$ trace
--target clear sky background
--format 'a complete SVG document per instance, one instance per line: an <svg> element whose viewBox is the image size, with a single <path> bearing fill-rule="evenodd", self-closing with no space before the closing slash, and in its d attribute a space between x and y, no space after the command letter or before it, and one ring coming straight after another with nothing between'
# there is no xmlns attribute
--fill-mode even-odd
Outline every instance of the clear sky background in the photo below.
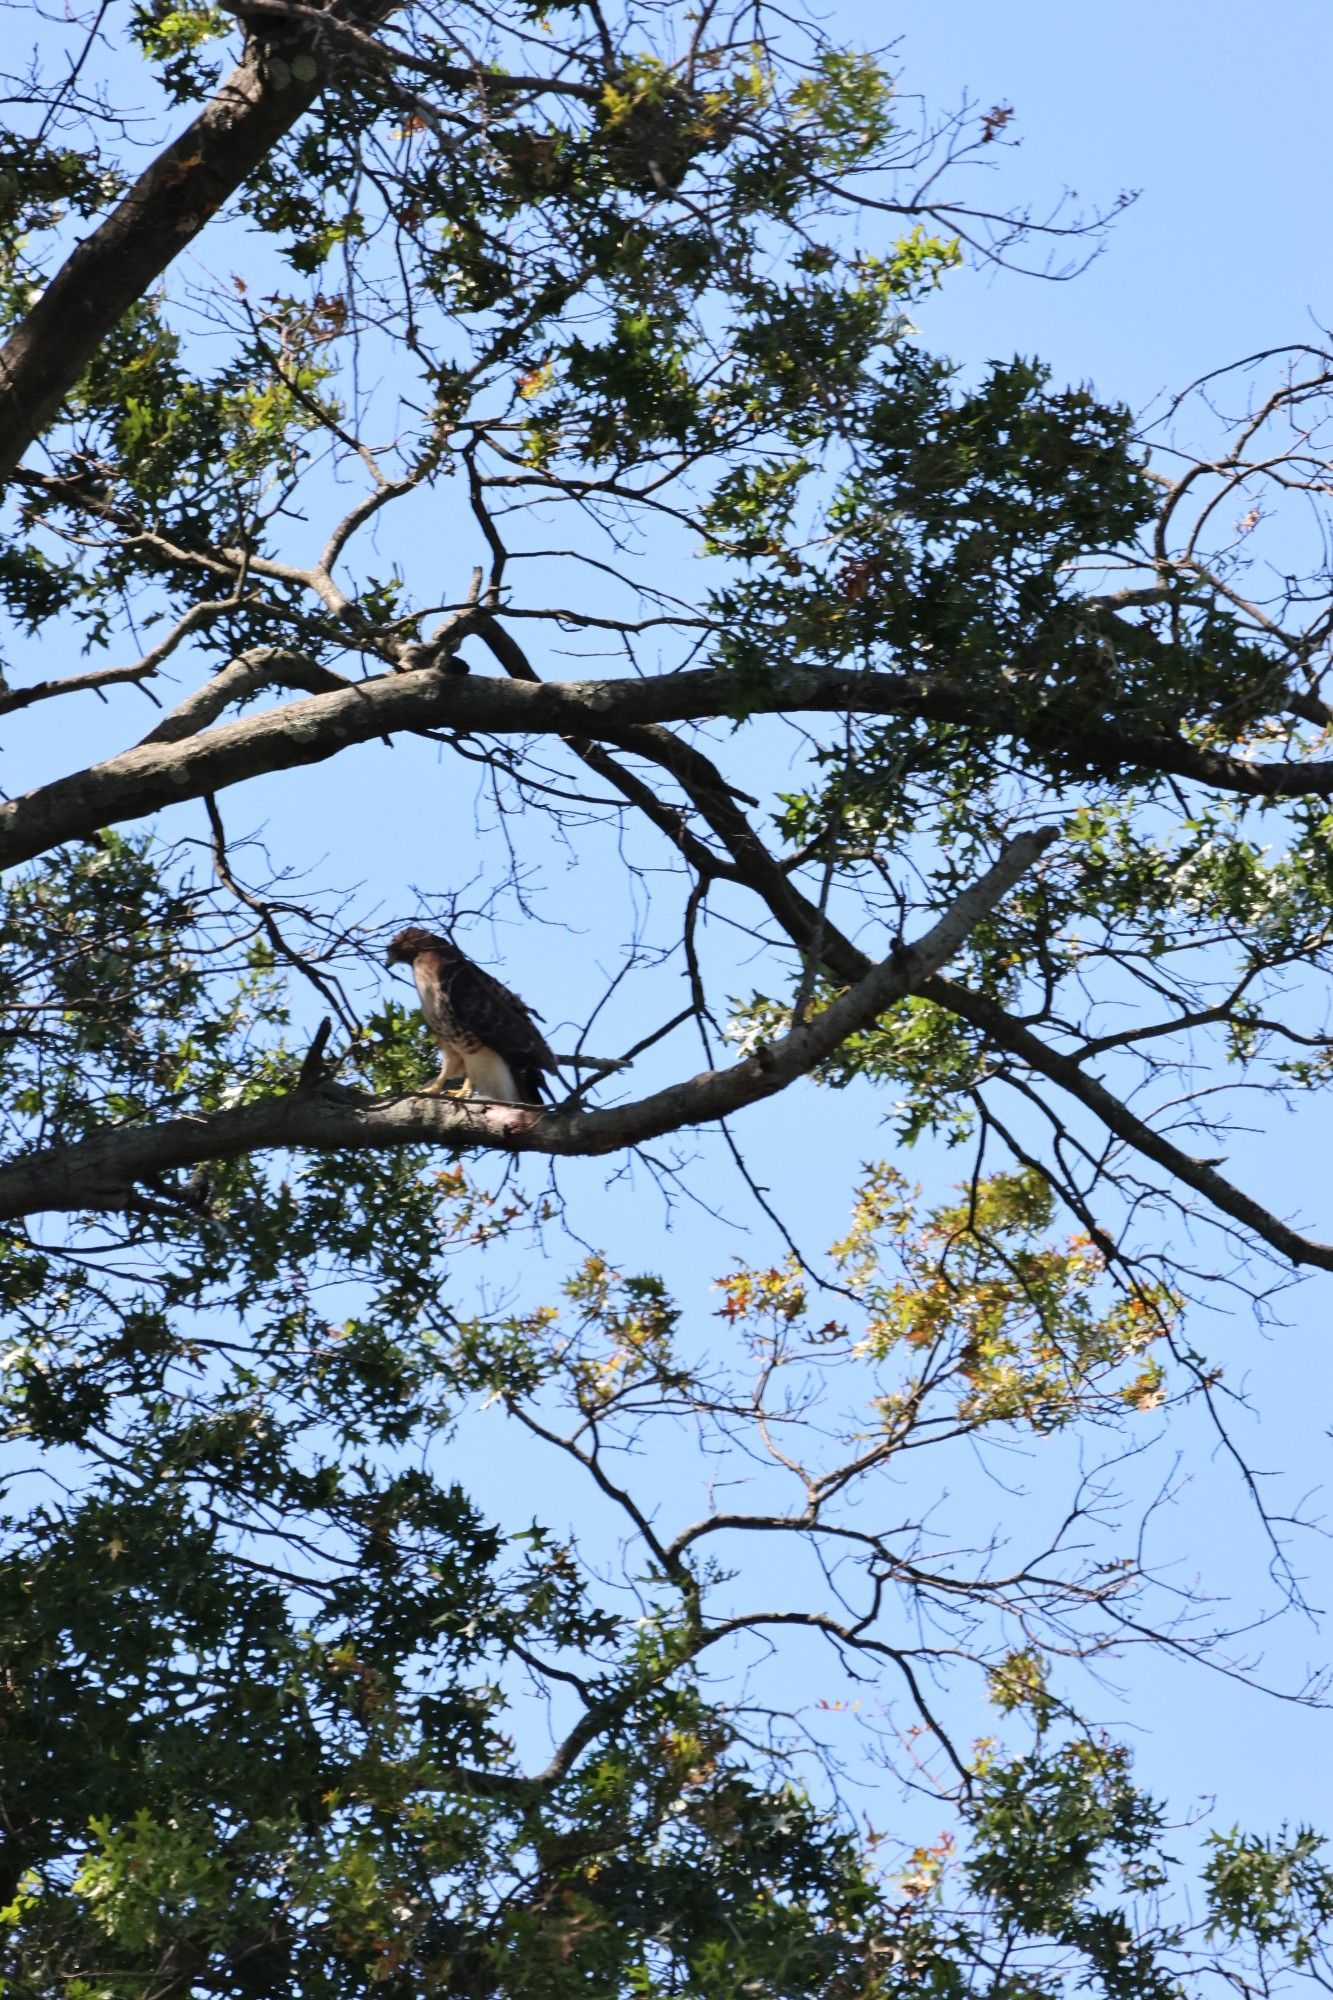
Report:
<svg viewBox="0 0 1333 2000"><path fill-rule="evenodd" d="M1117 221L1105 253L1082 277L1068 285L1031 285L1005 274L944 288L921 324L944 347L971 358L1035 352L1066 374L1141 408L1209 369L1260 349L1314 336L1333 319L1333 10L1317 0L1276 0L1262 7L1221 0L1123 0L1113 6L1031 0L1000 7L985 0L840 0L834 16L871 43L897 38L904 86L944 110L966 93L981 106L1012 104L1018 149L999 155L989 179L997 194L1023 193L1039 214L1061 187L1074 191L1074 207L1104 207L1123 190L1140 190L1135 205Z"/></svg>
<svg viewBox="0 0 1333 2000"><path fill-rule="evenodd" d="M840 0L826 10L829 28L869 47L897 41L904 89L947 111L967 92L979 105L1013 104L1016 149L994 150L987 199L1045 210L1069 187L1081 208L1109 206L1124 188L1143 190L1092 267L1070 283L1044 283L984 268L957 275L913 315L927 344L972 366L1017 352L1047 358L1056 374L1143 409L1204 371L1256 349L1311 337L1332 319L1333 7L1282 0L1265 8L1184 0L1123 0L1115 8L1032 0L1001 7L978 0ZM471 788L432 745L404 742L248 789L225 809L235 832L267 822L276 850L319 864L321 878L357 887L353 912L363 918L413 915L413 886L447 888L504 868L497 837L474 834ZM1217 1791L1222 1820L1265 1826L1300 1817L1326 1820L1333 1718L1261 1698L1193 1668L1137 1659L1092 1701L1109 1728L1137 1734L1144 1778L1183 1807ZM669 1213L644 1177L610 1186L603 1165L578 1164L561 1175L618 1258L632 1268L663 1269L687 1299L698 1335L718 1328L706 1283L736 1256L771 1257L775 1248L712 1138L701 1139L696 1187L705 1205ZM1196 1343L1252 1378L1258 1417L1245 1439L1259 1467L1289 1476L1290 1500L1328 1479L1331 1285L1318 1278L1287 1298L1288 1330L1265 1338L1247 1316L1195 1326ZM839 1231L858 1161L893 1149L871 1092L818 1093L804 1086L737 1124L775 1197L814 1251ZM551 849L544 914L567 927L478 933L477 951L552 1013L582 1019L634 918L620 878L567 867ZM1237 1482L1215 1460L1204 1426L1185 1422L1167 1446L1192 1481L1162 1538L1179 1552L1179 1579L1264 1604L1264 1558ZM1279 1209L1333 1238L1333 1136L1325 1122L1271 1111L1269 1125L1233 1150L1230 1171ZM459 1467L506 1511L548 1511L546 1472L486 1431ZM16 792L68 757L65 722L36 709L14 731L2 778ZM1293 1686L1328 1652L1328 1633L1291 1620L1257 1644L1280 1681ZM1316 1605L1333 1589L1325 1542L1302 1549ZM107 748L127 739L124 724L88 703L89 740ZM654 1018L666 1018L681 1002L677 969L664 970ZM610 1016L592 1044L607 1053L631 1039ZM418 562L441 546L440 523L419 522ZM550 1268L527 1275L548 1294L566 1258L554 1243ZM669 1049L675 1075L695 1065L698 1051L678 1038ZM826 1660L809 1668L811 1693L836 1697ZM201 809L178 815L174 830L203 833ZM950 1163L905 1161L937 1182ZM449 564L474 559L445 544Z"/></svg>

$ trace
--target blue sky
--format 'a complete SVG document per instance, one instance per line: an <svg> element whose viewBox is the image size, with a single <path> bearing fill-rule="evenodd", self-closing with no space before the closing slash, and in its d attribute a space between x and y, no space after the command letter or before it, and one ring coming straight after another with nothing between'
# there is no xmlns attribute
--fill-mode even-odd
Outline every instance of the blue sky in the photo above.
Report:
<svg viewBox="0 0 1333 2000"><path fill-rule="evenodd" d="M1001 7L984 0L840 0L835 16L871 44L897 37L905 84L939 109L955 105L964 90L980 105L1012 104L1017 145L990 176L994 189L1031 198L1038 212L1063 187L1084 207L1106 206L1123 190L1140 190L1137 202L1116 224L1105 253L1076 283L1037 286L1002 275L945 290L921 323L941 345L971 357L1037 352L1063 372L1135 407L1247 352L1308 337L1333 320L1333 226L1327 197L1333 164L1333 11L1315 0L1276 0L1261 9L1232 0L1124 0L1110 7L1032 0Z"/></svg>

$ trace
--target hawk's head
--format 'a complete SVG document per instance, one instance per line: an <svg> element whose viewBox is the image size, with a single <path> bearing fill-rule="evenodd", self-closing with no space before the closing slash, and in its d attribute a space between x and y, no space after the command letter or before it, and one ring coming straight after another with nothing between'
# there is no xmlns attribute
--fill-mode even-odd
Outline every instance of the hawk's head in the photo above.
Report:
<svg viewBox="0 0 1333 2000"><path fill-rule="evenodd" d="M410 963L423 951L436 952L449 959L457 959L462 955L449 939L414 925L401 931L389 942L384 963L390 967L402 963Z"/></svg>

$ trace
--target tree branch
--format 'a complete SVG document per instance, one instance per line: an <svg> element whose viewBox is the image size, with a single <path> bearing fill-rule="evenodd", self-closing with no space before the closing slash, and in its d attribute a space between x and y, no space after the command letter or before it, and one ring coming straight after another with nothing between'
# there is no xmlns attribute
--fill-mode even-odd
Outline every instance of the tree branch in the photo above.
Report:
<svg viewBox="0 0 1333 2000"><path fill-rule="evenodd" d="M226 708L271 685L317 692L339 691L356 685L306 656L278 647L256 647L238 656L169 712L142 740L145 745L181 742L209 726Z"/></svg>
<svg viewBox="0 0 1333 2000"><path fill-rule="evenodd" d="M390 71L401 68L461 90L472 89L484 101L490 92L500 97L558 95L597 105L602 101L601 85L555 76L513 74L497 71L479 62L471 66L436 60L384 42L348 21L330 20L321 8L300 4L298 0L231 0L228 10L246 21L263 19L316 25L339 45L359 55L368 66Z"/></svg>
<svg viewBox="0 0 1333 2000"><path fill-rule="evenodd" d="M48 426L101 343L312 104L327 75L331 51L328 37L316 26L305 22L250 37L241 61L193 123L161 153L101 224L79 243L0 353L0 484L8 479L28 447ZM359 4L345 11L371 23L381 19L382 6Z"/></svg>
<svg viewBox="0 0 1333 2000"><path fill-rule="evenodd" d="M1028 1066L1058 1085L1095 1114L1110 1131L1294 1263L1333 1271L1333 1246L1303 1236L1228 1181L1212 1167L1191 1157L1135 1114L1101 1082L1085 1073L1076 1060L1052 1049L989 998L935 974L920 983L915 991L983 1031L989 1040L1019 1057Z"/></svg>
<svg viewBox="0 0 1333 2000"><path fill-rule="evenodd" d="M1039 748L1058 747L1107 772L1138 768L1189 778L1219 790L1266 798L1333 795L1333 761L1254 763L1200 747L1178 736L1146 736L1110 727L1064 729L1054 714L1028 719L943 676L780 668L761 684L742 687L729 672L707 668L651 679L540 683L457 677L436 669L378 677L221 725L186 746L150 742L0 806L0 867L32 858L54 845L258 775L324 760L351 745L398 732L446 729L499 736L538 734L599 739L648 752L640 731L647 725L731 716L800 711L896 715L998 728ZM694 751L664 732L655 739L655 757L688 785ZM713 798L715 815L735 809L725 785ZM695 783L717 775L705 757ZM797 900L784 875L782 893Z"/></svg>
<svg viewBox="0 0 1333 2000"><path fill-rule="evenodd" d="M419 1144L568 1156L605 1154L689 1126L715 1122L750 1104L776 1094L825 1060L847 1036L862 1030L944 964L1057 836L1046 829L1016 836L985 875L963 892L921 940L897 951L818 1015L727 1069L707 1071L632 1103L607 1110L541 1114L518 1107L448 1103L421 1094L384 1101L330 1086L297 1088L281 1096L142 1128L111 1128L78 1142L25 1155L0 1170L0 1219L53 1210L85 1210L124 1206L135 1183L187 1166L281 1148L363 1150Z"/></svg>

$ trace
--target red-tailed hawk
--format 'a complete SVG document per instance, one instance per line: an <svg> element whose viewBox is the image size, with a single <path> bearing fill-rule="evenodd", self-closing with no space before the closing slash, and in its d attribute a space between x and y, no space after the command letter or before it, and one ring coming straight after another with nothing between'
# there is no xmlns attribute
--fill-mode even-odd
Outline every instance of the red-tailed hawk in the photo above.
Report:
<svg viewBox="0 0 1333 2000"><path fill-rule="evenodd" d="M424 1088L426 1094L473 1095L487 1100L537 1106L547 1094L543 1072L556 1070L556 1062L528 1007L518 997L480 967L465 957L449 939L416 926L398 932L387 947L386 966L410 963L425 1021L443 1053L440 1074Z"/></svg>

